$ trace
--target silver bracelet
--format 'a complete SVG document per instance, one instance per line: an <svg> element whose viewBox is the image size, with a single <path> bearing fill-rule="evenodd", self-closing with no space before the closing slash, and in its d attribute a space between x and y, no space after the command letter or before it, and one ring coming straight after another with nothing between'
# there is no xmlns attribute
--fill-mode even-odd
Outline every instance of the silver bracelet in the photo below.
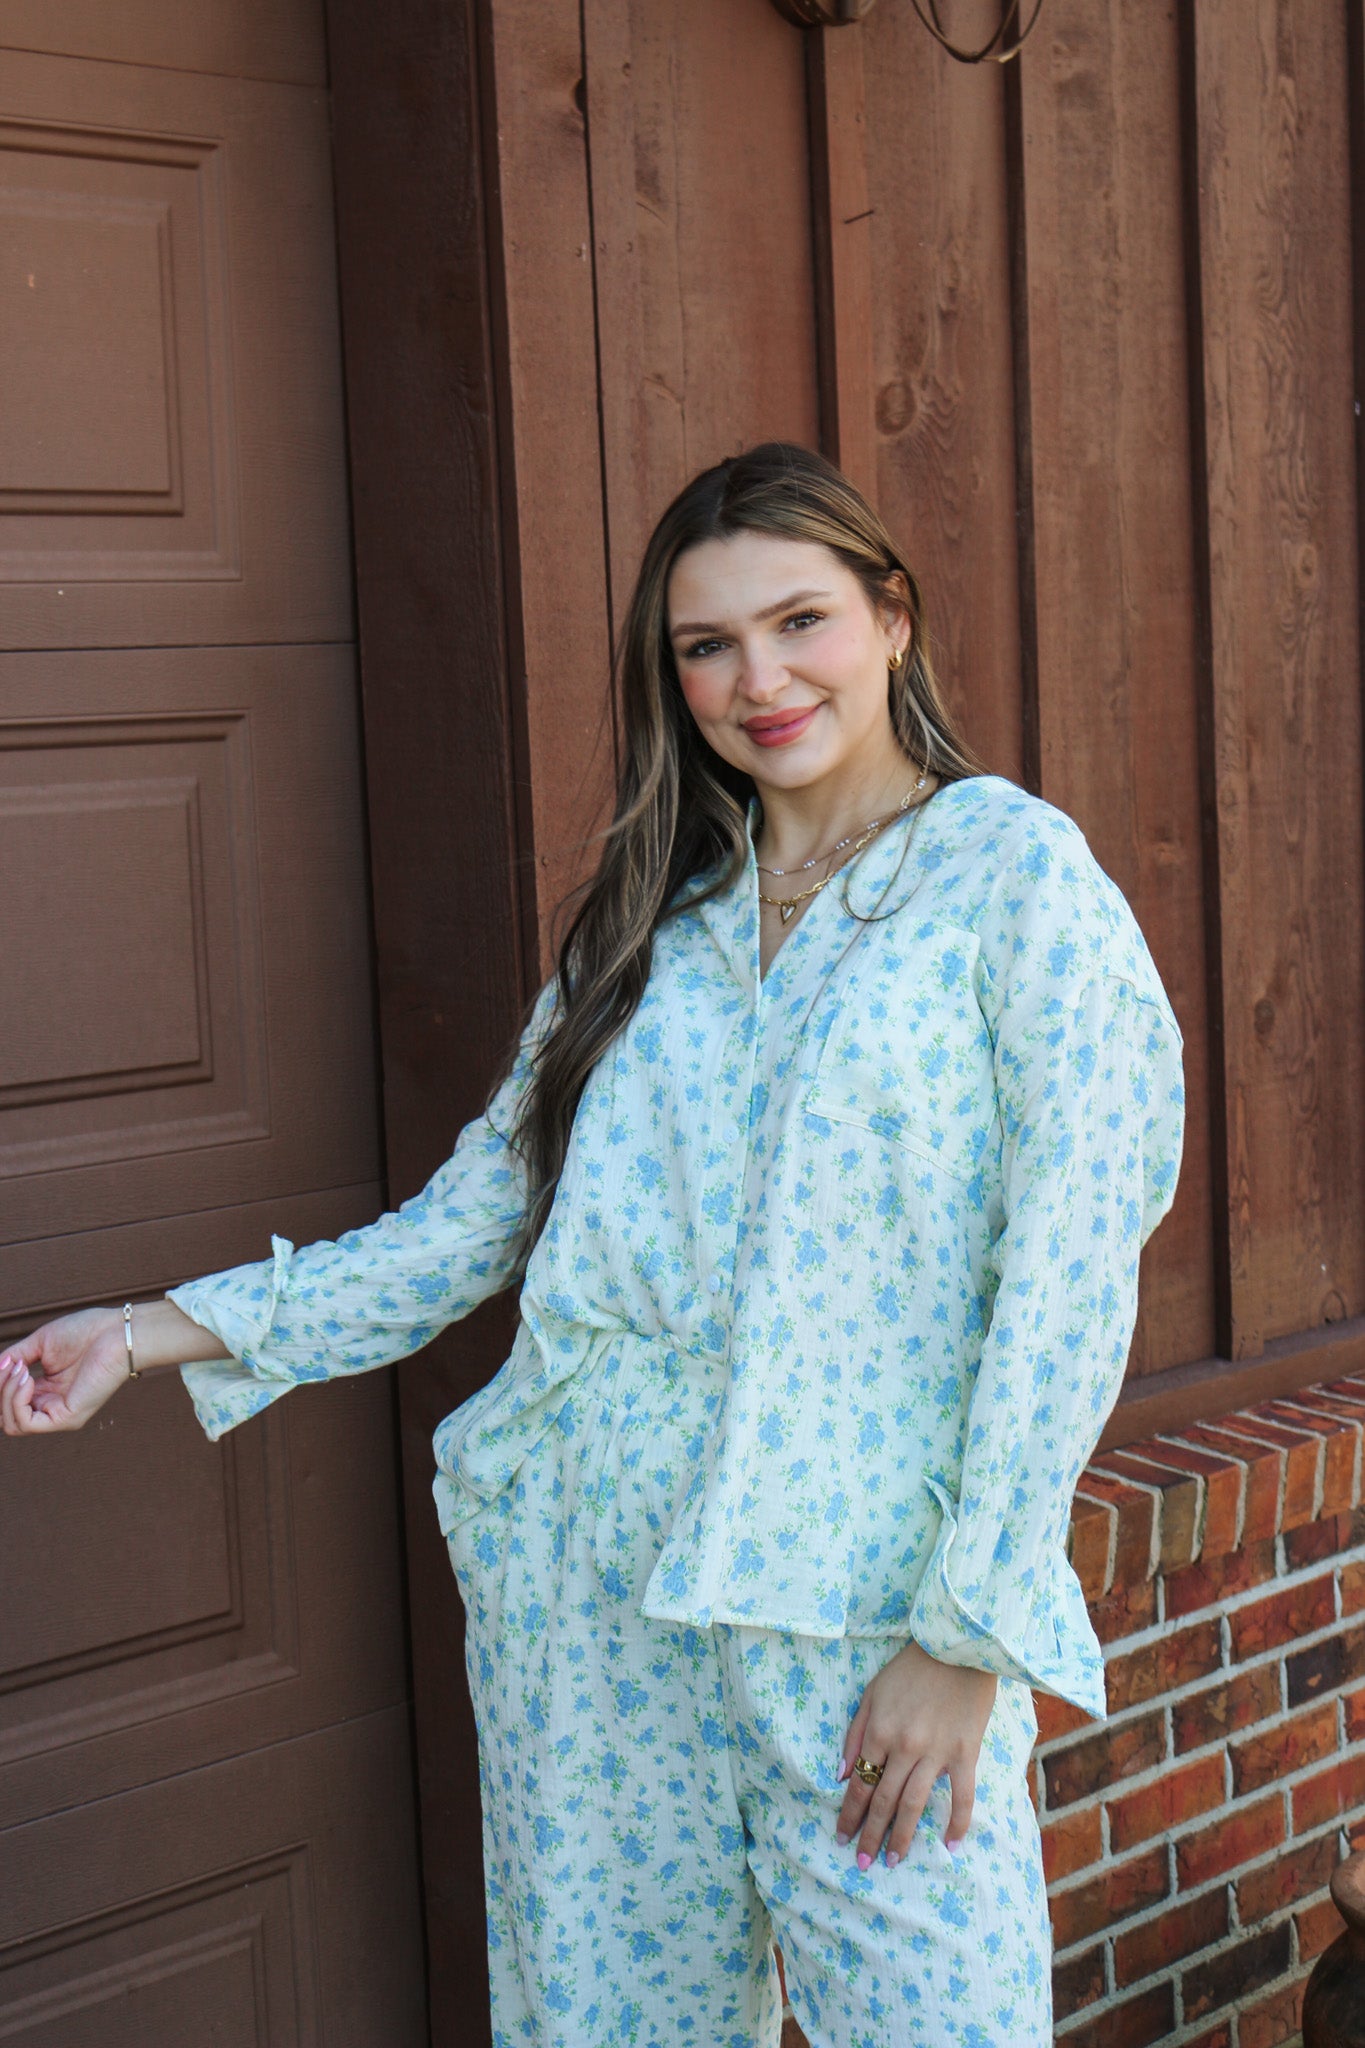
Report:
<svg viewBox="0 0 1365 2048"><path fill-rule="evenodd" d="M135 1379L141 1376L134 1359L132 1320L132 1302L125 1302L123 1306L124 1331L128 1365L128 1378Z"/></svg>

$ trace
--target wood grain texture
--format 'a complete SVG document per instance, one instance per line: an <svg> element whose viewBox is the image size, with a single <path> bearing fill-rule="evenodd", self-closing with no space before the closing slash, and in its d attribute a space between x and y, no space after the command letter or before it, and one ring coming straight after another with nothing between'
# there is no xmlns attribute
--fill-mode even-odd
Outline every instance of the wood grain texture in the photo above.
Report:
<svg viewBox="0 0 1365 2048"><path fill-rule="evenodd" d="M533 890L522 900L502 555L475 9L429 0L384 17L360 0L334 0L329 10L341 265L387 1159L391 1201L416 1192L450 1150L457 1131L480 1107L515 1030L538 955ZM505 1356L504 1334L476 1317L447 1333L404 1370L400 1384L401 1449L432 2041L439 2048L488 2040L476 1742L462 1661L463 1611L431 1503L434 1425L486 1380Z"/></svg>
<svg viewBox="0 0 1365 2048"><path fill-rule="evenodd" d="M490 251L495 269L503 396L500 448L509 664L522 756L524 836L535 861L532 880L541 971L551 966L558 911L568 891L597 865L596 830L608 815L614 775L606 556L582 41L578 0L499 0L487 13L488 71L496 139L492 172L496 202Z"/></svg>
<svg viewBox="0 0 1365 2048"><path fill-rule="evenodd" d="M652 522L648 444L652 395L646 380L635 167L636 90L633 75L630 0L582 0L582 20L585 89L588 135L598 393L609 575L608 604L610 640L615 647Z"/></svg>
<svg viewBox="0 0 1365 2048"><path fill-rule="evenodd" d="M819 433L803 38L763 5L730 6L729 0L631 0L630 39L634 159L598 159L598 135L593 137L594 191L599 175L621 181L634 200L644 378L642 467L650 522L695 471L766 438L789 438L814 446ZM608 469L608 499L613 506L622 494L618 472ZM611 311L604 301L604 336L611 336Z"/></svg>
<svg viewBox="0 0 1365 2048"><path fill-rule="evenodd" d="M1204 1357L1216 1350L1199 765L1196 609L1182 244L1178 44L1172 15L1135 0L1097 9L1081 0L1056 0L1010 73L1016 99L1014 184L1022 234L1016 312L1027 369L1028 489L1021 508L1028 524L1040 793L1080 822L1100 863L1121 886L1141 923L1185 1034L1187 1137L1176 1205L1143 1262L1143 1305L1129 1369L1138 1374Z"/></svg>
<svg viewBox="0 0 1365 2048"><path fill-rule="evenodd" d="M875 504L878 486L873 377L871 244L872 212L868 197L867 135L863 35L822 27L807 38L812 197L822 448Z"/></svg>
<svg viewBox="0 0 1365 2048"><path fill-rule="evenodd" d="M632 0L583 0L583 25L598 377L612 634L617 635L649 532L667 503L697 469L764 438L783 437L814 444L819 433L802 42L758 9L632 5Z"/></svg>
<svg viewBox="0 0 1365 2048"><path fill-rule="evenodd" d="M1227 1222L1222 1347L1238 1358L1254 1356L1268 1339L1358 1314L1365 1300L1365 1248L1359 1226L1365 1143L1361 1117L1363 975L1360 705L1349 164L1344 11L1305 4L1203 0L1185 19L1188 92L1196 126L1197 175L1190 231L1199 255L1195 345L1202 482L1208 506L1205 550L1209 757L1214 801L1218 928L1213 969L1222 1039L1223 1091L1218 1113Z"/></svg>
<svg viewBox="0 0 1365 2048"><path fill-rule="evenodd" d="M1346 86L1348 117L1352 281L1354 400L1354 442L1356 501L1357 649L1365 670L1365 0L1346 0ZM1358 1207L1365 1211L1365 1189L1357 1194Z"/></svg>
<svg viewBox="0 0 1365 2048"><path fill-rule="evenodd" d="M1015 411L1003 85L996 65L965 71L928 38L907 6L878 7L861 27L836 32L863 38L871 237L872 322L879 507L924 586L931 642L948 697L972 744L995 771L1024 779L1024 717L1015 466ZM964 36L994 26L988 0L975 0L961 12Z"/></svg>
<svg viewBox="0 0 1365 2048"><path fill-rule="evenodd" d="M1259 1355L1233 1363L1220 1355L1130 1379L1102 1432L1100 1448L1112 1448L1173 1431L1347 1377L1359 1378L1365 1370L1365 1317L1358 1317L1288 1337L1269 1340Z"/></svg>

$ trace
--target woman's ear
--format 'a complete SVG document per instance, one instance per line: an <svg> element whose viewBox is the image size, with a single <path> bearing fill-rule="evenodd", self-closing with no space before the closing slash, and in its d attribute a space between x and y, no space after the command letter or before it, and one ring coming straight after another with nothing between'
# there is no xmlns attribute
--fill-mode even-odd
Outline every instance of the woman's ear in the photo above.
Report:
<svg viewBox="0 0 1365 2048"><path fill-rule="evenodd" d="M913 636L913 610L910 589L906 576L900 569L891 572L885 580L877 609L881 623L895 645L903 654L908 652Z"/></svg>

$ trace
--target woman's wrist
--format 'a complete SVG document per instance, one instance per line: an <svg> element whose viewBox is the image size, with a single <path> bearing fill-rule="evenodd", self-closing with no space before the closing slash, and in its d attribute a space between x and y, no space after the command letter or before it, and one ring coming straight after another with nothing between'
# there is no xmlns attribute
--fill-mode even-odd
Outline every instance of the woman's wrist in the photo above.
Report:
<svg viewBox="0 0 1365 2048"><path fill-rule="evenodd" d="M134 1362L139 1377L174 1370L185 1364L227 1359L231 1355L216 1334L191 1320L176 1304L166 1299L132 1304L132 1338ZM121 1308L111 1311L123 1340L123 1313Z"/></svg>

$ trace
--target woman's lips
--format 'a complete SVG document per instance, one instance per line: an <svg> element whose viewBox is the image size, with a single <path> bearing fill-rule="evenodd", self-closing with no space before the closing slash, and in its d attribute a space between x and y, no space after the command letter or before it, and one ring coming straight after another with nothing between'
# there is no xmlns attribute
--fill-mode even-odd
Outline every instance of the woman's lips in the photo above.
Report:
<svg viewBox="0 0 1365 2048"><path fill-rule="evenodd" d="M813 705L790 715L766 717L745 723L744 729L748 737L762 747L773 747L789 744L803 734L820 707Z"/></svg>

